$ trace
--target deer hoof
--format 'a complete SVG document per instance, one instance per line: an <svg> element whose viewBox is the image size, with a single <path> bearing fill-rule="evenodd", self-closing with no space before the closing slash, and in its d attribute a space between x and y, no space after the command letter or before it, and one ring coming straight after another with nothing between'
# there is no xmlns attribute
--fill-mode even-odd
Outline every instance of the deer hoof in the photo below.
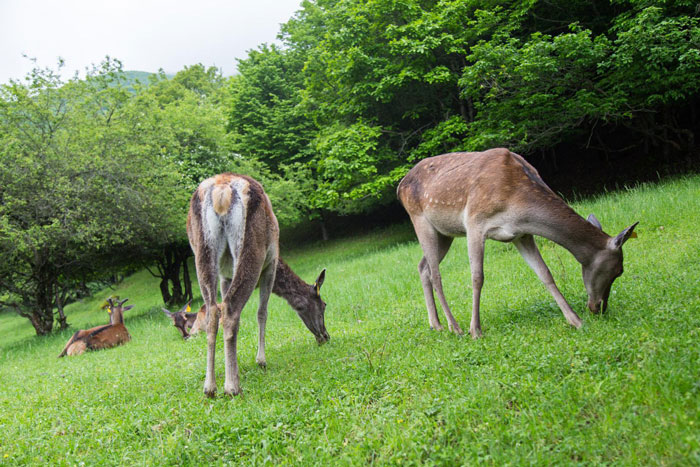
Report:
<svg viewBox="0 0 700 467"><path fill-rule="evenodd" d="M577 316L573 316L573 317L567 319L568 323L572 326L578 329L579 327L580 329L583 323L581 319Z"/></svg>
<svg viewBox="0 0 700 467"><path fill-rule="evenodd" d="M261 369L265 370L266 368L266 362L264 359L260 360L256 359L256 362Z"/></svg>
<svg viewBox="0 0 700 467"><path fill-rule="evenodd" d="M454 325L450 326L450 331L451 331L456 334L461 336L462 334L463 336L464 332L460 327L460 326L455 323Z"/></svg>
<svg viewBox="0 0 700 467"><path fill-rule="evenodd" d="M470 329L470 334L473 339L477 339L481 337L482 337L482 333L480 329Z"/></svg>
<svg viewBox="0 0 700 467"><path fill-rule="evenodd" d="M431 330L438 331L443 331L444 329L442 325L440 324L436 324L438 325L431 325L430 328Z"/></svg>
<svg viewBox="0 0 700 467"><path fill-rule="evenodd" d="M224 392L226 396L233 397L240 395L242 392L240 388L241 387L234 387L232 388L226 388Z"/></svg>
<svg viewBox="0 0 700 467"><path fill-rule="evenodd" d="M216 384L209 384L205 383L204 388L204 393L207 397L212 398L216 397L217 388Z"/></svg>

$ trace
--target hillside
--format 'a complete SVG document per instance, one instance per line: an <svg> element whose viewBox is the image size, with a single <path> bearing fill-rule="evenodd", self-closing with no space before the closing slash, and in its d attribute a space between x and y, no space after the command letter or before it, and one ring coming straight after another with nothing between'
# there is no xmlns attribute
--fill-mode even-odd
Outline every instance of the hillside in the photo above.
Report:
<svg viewBox="0 0 700 467"><path fill-rule="evenodd" d="M700 459L700 389L698 385L700 312L700 239L695 230L700 221L700 176L625 190L573 205L580 214L594 212L610 233L639 220L638 238L625 244L625 273L614 285L608 313L598 317L584 310L586 297L579 266L568 252L548 241L540 242L542 252L562 292L585 322L579 331L568 326L557 306L512 246L488 241L481 315L484 338L476 340L430 331L416 266L422 254L408 223L356 237L283 252L290 265L308 282L325 266L328 272L321 294L327 303L326 324L332 340L320 348L287 303L273 296L268 320L266 372L255 365L257 330L255 297L243 311L238 350L243 397L207 399L202 395L206 338L202 335L185 342L160 311L158 284L147 272L136 273L116 287L67 308L71 331L38 339L27 321L10 314L0 314L0 381L4 381L0 397L0 464L109 464L154 465L218 463L332 465L385 464L635 464L687 464ZM137 306L125 316L133 341L122 347L59 360L55 358L75 328L98 325L108 320L98 303L115 293ZM461 326L468 329L471 295L465 241L456 241L442 268L445 293ZM223 344L218 338L217 370L219 385L223 389Z"/></svg>

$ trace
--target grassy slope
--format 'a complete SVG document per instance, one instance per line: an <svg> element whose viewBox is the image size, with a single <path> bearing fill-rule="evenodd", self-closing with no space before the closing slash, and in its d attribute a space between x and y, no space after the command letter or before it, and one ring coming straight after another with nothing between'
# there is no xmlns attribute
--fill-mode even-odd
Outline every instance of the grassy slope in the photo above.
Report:
<svg viewBox="0 0 700 467"><path fill-rule="evenodd" d="M639 238L626 244L625 274L615 284L608 315L600 317L582 311L586 301L578 264L563 248L541 241L543 254L565 296L585 320L583 329L568 328L559 309L511 246L488 241L482 309L483 338L478 341L430 331L416 269L421 254L409 226L374 232L363 237L287 253L287 261L309 282L323 266L329 269L323 292L328 305L326 320L332 341L319 348L289 306L273 296L268 323L267 372L254 365L257 328L254 299L244 310L238 350L244 396L207 400L202 395L205 349L204 335L184 343L159 310L158 284L145 272L129 277L120 288L68 308L69 321L76 327L92 326L108 320L96 307L109 293L117 293L137 306L125 319L134 340L123 347L72 358L55 359L71 332L41 339L34 337L29 324L14 315L0 314L0 463L110 463L145 464L218 462L348 464L367 463L566 463L700 463L700 351L697 340L700 327L700 177L649 187L643 187L576 204L579 213L594 212L611 233L639 219ZM457 241L442 268L447 297L463 329L469 326L470 285L465 242ZM223 385L222 350L216 361L220 391Z"/></svg>

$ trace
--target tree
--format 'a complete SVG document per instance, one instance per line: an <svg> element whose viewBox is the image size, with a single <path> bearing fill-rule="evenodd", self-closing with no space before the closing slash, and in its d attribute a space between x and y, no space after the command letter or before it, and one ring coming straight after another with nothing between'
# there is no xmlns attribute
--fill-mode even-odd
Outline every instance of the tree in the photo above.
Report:
<svg viewBox="0 0 700 467"><path fill-rule="evenodd" d="M686 0L618 1L551 0L540 2L454 0L438 1L356 0L309 0L281 30L285 46L279 53L303 59L301 71L290 79L302 98L299 105L315 126L305 138L313 189L307 193L310 206L340 213L362 212L394 199L394 185L417 160L444 152L505 146L529 156L566 145L565 158L606 156L613 152L628 152L669 163L669 154L692 154L700 83L700 30L694 3ZM285 111L269 104L256 112L255 134L263 135L271 128L269 115ZM265 89L263 77L250 73L244 80L248 89ZM275 89L286 89L283 75L275 75ZM230 119L247 119L232 113Z"/></svg>
<svg viewBox="0 0 700 467"><path fill-rule="evenodd" d="M64 83L57 73L49 69L34 69L23 83L15 81L0 88L0 251L5 259L0 266L0 304L29 319L40 336L52 332L55 308L62 328L68 325L61 311L64 302L85 280L105 276L138 260L146 245L160 242L179 226L182 214L178 210L183 196L177 185L177 170L157 151L158 135L140 125L139 115L127 110L128 92L120 85L121 63L108 59L99 68L93 69L85 80L73 79Z"/></svg>

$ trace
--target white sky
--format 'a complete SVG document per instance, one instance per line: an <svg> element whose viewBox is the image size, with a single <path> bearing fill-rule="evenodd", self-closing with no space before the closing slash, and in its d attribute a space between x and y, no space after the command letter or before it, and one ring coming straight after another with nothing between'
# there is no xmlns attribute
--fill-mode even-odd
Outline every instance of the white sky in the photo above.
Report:
<svg viewBox="0 0 700 467"><path fill-rule="evenodd" d="M98 64L106 55L121 60L125 69L154 72L161 68L171 74L189 65L199 63L220 68L226 76L236 71L236 58L245 58L248 50L256 48L260 43L274 43L281 24L287 22L300 7L301 0L82 0L0 0L0 83L24 77L33 65L23 54L37 59L38 66L55 68L59 57L66 61L67 78L75 70L82 71L93 63Z"/></svg>

